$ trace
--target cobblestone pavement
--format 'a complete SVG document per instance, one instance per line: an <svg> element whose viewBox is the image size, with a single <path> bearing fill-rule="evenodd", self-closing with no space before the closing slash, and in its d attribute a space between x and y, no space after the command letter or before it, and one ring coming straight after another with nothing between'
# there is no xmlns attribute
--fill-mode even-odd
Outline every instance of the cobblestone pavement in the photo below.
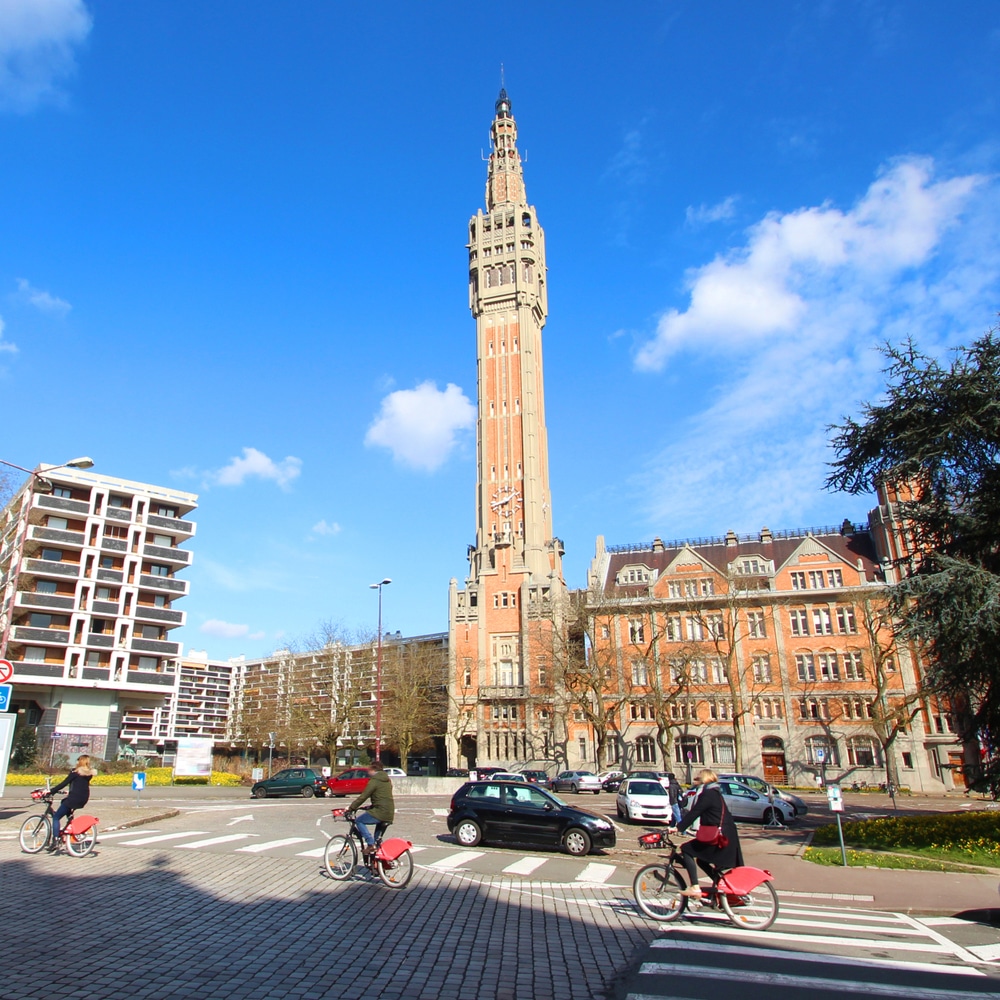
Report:
<svg viewBox="0 0 1000 1000"><path fill-rule="evenodd" d="M345 884L326 879L315 860L259 856L113 849L102 845L91 858L20 854L14 844L3 843L0 870L4 891L0 904L6 957L0 993L4 1000L50 997L116 1000L296 1000L376 998L407 1000L505 1000L604 997L614 976L655 931L614 888L558 886L444 871L418 870L409 888L395 892L360 876Z"/></svg>

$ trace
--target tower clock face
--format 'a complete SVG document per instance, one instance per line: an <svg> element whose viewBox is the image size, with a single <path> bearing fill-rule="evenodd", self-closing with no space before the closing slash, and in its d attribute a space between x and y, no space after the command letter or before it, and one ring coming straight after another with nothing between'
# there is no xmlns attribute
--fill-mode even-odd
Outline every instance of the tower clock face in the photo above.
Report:
<svg viewBox="0 0 1000 1000"><path fill-rule="evenodd" d="M492 510L505 517L510 517L521 508L521 495L518 489L502 489L494 492L490 506Z"/></svg>

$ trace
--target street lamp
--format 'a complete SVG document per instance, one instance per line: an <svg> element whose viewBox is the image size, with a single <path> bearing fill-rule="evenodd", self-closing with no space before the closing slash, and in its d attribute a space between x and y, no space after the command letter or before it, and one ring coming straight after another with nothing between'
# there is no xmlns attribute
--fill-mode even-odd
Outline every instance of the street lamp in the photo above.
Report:
<svg viewBox="0 0 1000 1000"><path fill-rule="evenodd" d="M0 647L2 651L2 658L7 659L8 643L14 614L17 589L14 571L15 564L19 575L27 533L27 514L25 513L16 552L11 558L7 574L10 596ZM54 485L41 474L46 473L64 468L89 469L95 464L91 458L83 456L58 465L32 470L1 459L0 464L25 473L32 477L32 488L27 492L51 493ZM30 513L30 496L27 509ZM22 514L25 506L22 501Z"/></svg>
<svg viewBox="0 0 1000 1000"><path fill-rule="evenodd" d="M375 758L376 762L381 762L381 716L382 694L382 588L392 582L390 578L385 578L381 582L371 584L369 588L378 590L378 627L377 650L376 693L376 722L375 745Z"/></svg>

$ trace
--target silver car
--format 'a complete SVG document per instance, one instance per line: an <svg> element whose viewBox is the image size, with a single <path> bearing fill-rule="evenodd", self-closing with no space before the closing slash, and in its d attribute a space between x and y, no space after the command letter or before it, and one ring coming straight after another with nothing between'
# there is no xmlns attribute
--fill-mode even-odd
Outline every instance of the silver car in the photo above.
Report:
<svg viewBox="0 0 1000 1000"><path fill-rule="evenodd" d="M588 770L562 771L549 781L549 788L554 791L570 791L578 794L582 792L592 792L599 795L602 790L601 781L597 775Z"/></svg>
<svg viewBox="0 0 1000 1000"><path fill-rule="evenodd" d="M720 778L718 783L727 809L733 818L738 820L761 821L768 824L774 817L784 824L795 819L794 807L777 797L771 802L768 797L736 781ZM689 809L699 789L695 788L686 793L682 800L682 809Z"/></svg>
<svg viewBox="0 0 1000 1000"><path fill-rule="evenodd" d="M726 773L719 775L720 780L729 780L738 782L766 797L771 793L776 799L780 799L792 807L796 816L804 816L807 812L807 805L801 798L789 792L783 791L777 788L758 776L741 773Z"/></svg>

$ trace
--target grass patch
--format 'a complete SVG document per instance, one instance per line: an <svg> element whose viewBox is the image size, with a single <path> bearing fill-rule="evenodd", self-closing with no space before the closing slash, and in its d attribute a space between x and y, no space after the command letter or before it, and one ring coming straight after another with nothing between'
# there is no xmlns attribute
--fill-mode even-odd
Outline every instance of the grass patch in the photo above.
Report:
<svg viewBox="0 0 1000 1000"><path fill-rule="evenodd" d="M848 865L852 867L875 867L887 869L967 873L978 874L993 874L986 869L918 856L903 855L886 852L863 851L847 848ZM821 865L841 867L842 863L840 848L810 847L802 854L805 860Z"/></svg>
<svg viewBox="0 0 1000 1000"><path fill-rule="evenodd" d="M921 816L890 817L843 823L844 844L853 851L916 855L924 859L1000 868L1000 815L995 810L959 813L943 813ZM839 856L839 845L836 824L831 824L818 829L813 836L813 848L835 847Z"/></svg>

